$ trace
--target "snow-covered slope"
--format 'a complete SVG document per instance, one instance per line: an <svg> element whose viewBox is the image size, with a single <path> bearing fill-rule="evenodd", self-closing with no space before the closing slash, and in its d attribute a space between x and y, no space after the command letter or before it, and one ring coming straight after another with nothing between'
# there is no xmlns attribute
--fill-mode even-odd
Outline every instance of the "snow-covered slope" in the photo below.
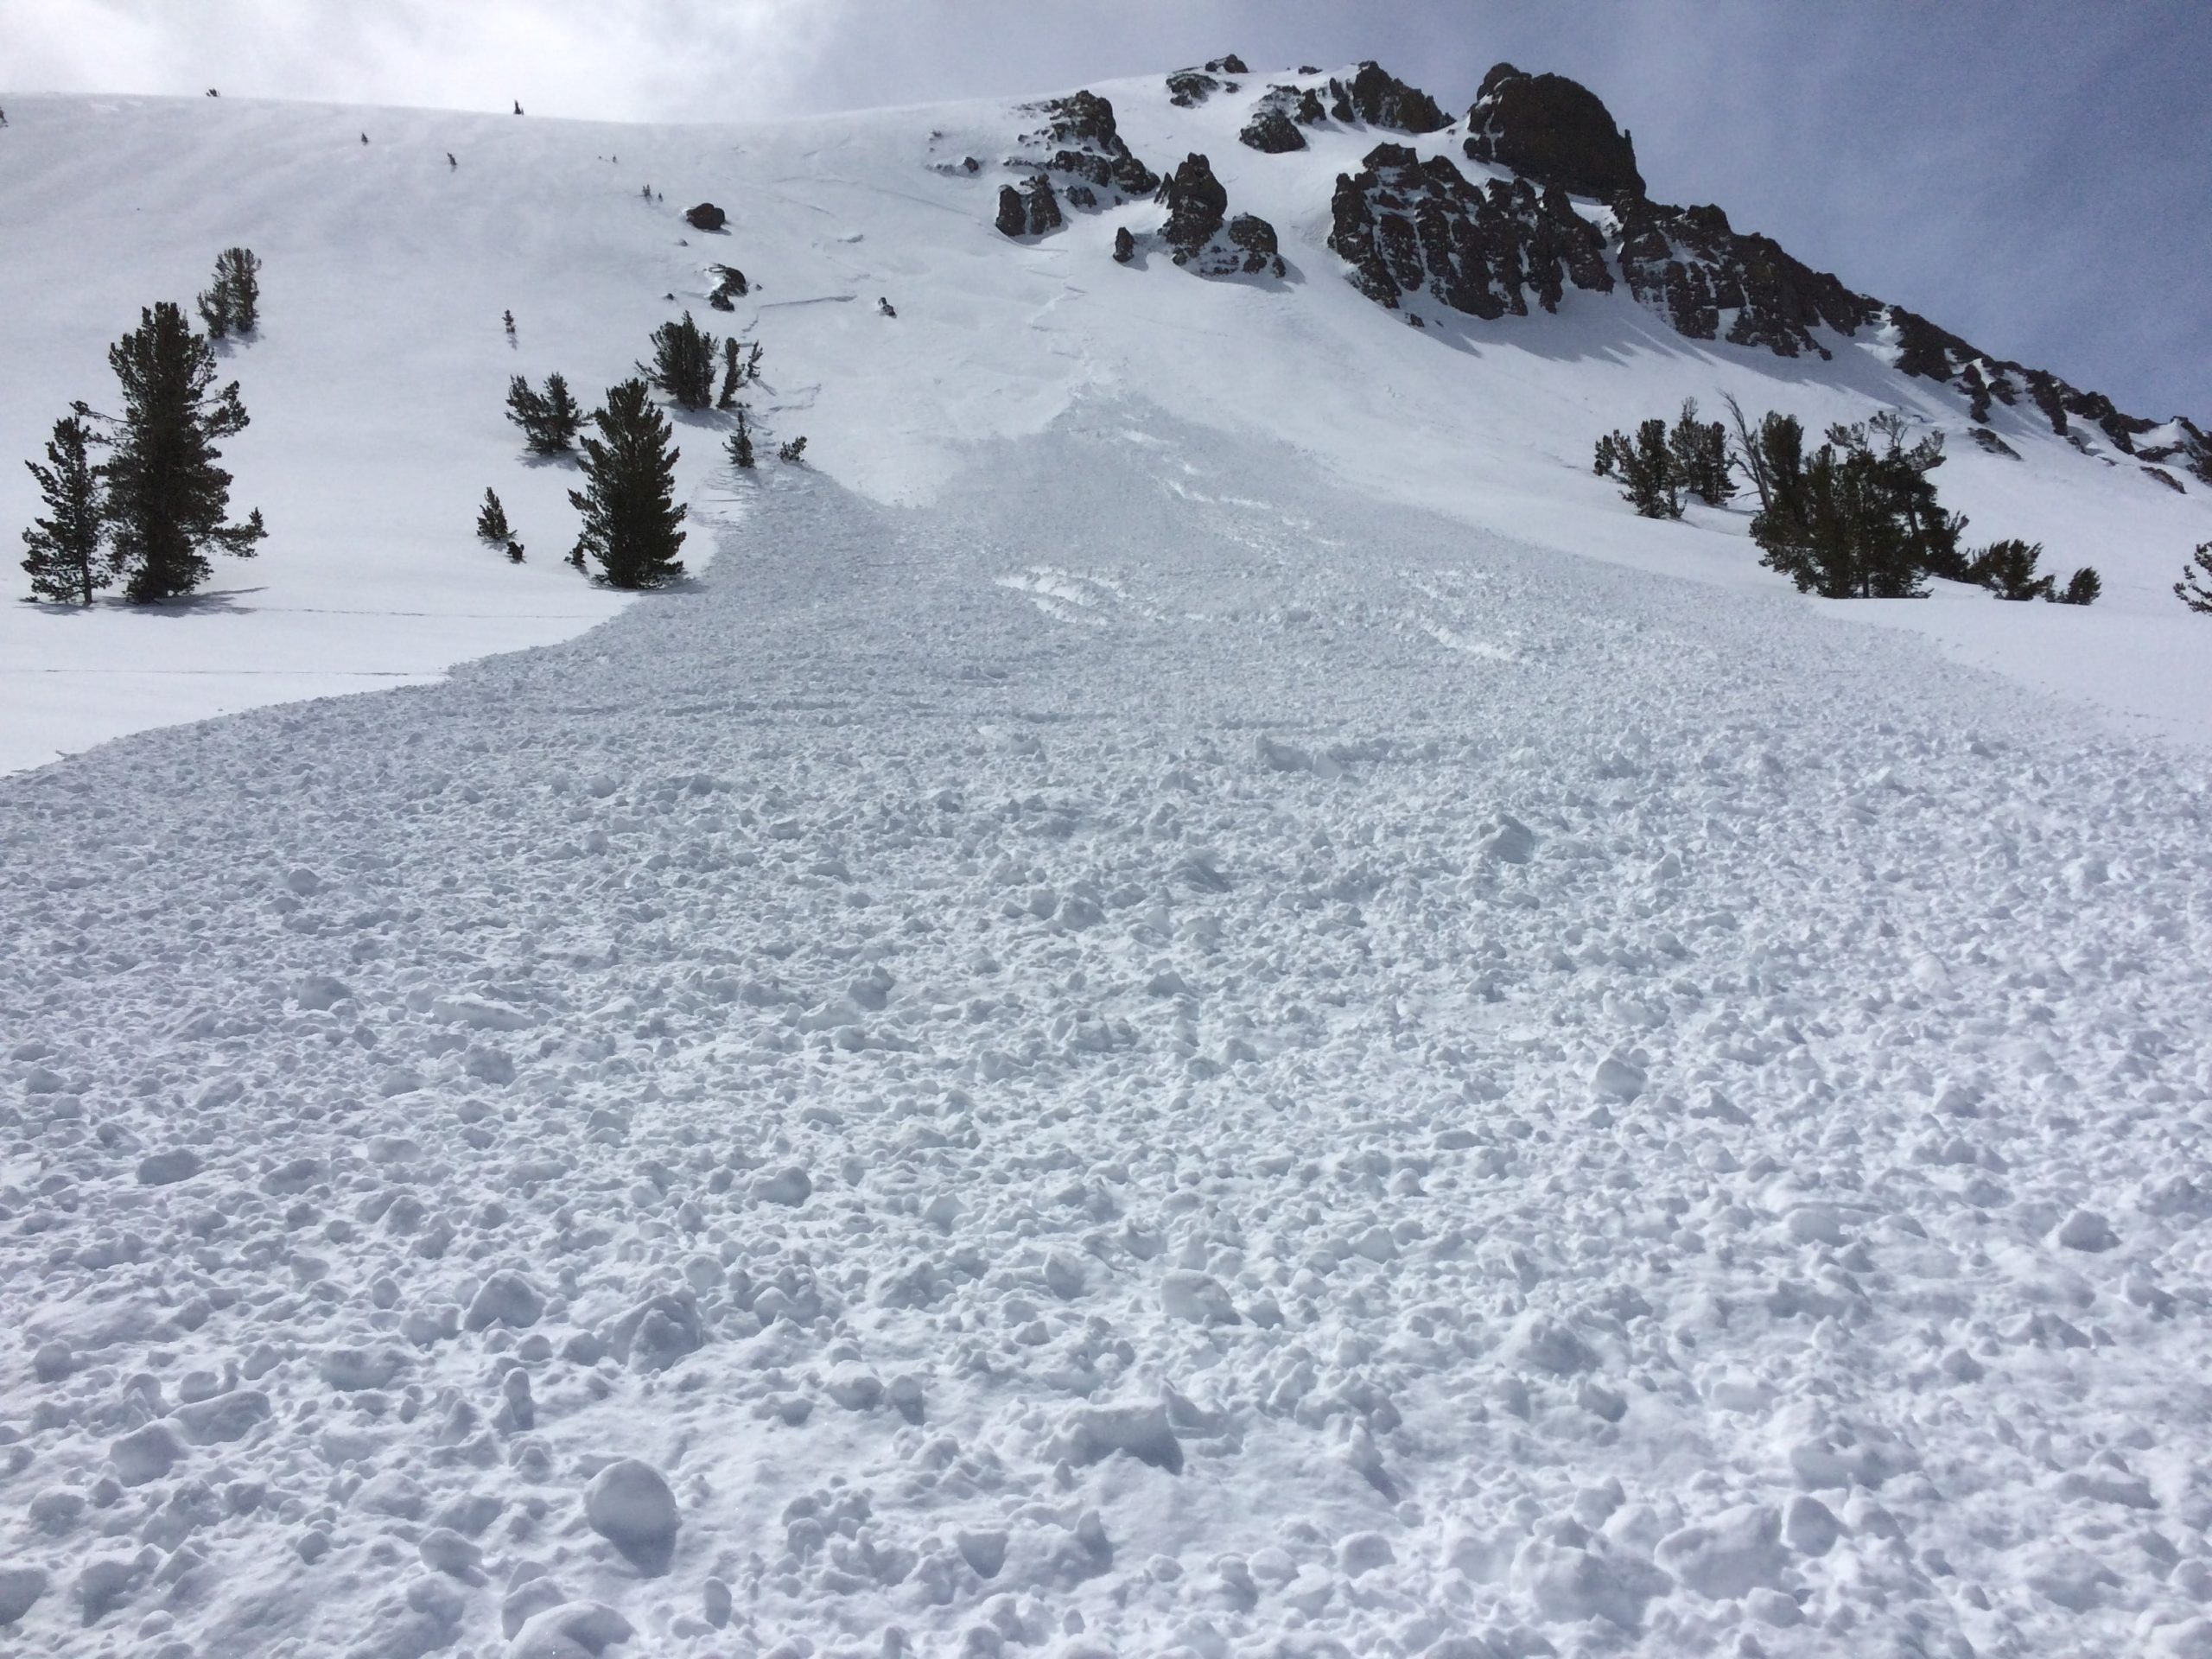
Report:
<svg viewBox="0 0 2212 1659"><path fill-rule="evenodd" d="M5 223L34 225L78 302L3 258L6 438L26 453L142 299L195 289L215 246L245 239L267 260L265 337L232 353L256 422L231 454L274 536L228 604L161 617L8 608L1 666L118 667L149 631L187 636L157 667L309 669L326 677L115 711L80 737L334 686L353 667L415 677L546 633L463 632L473 609L575 629L604 602L563 569L565 471L522 464L499 405L513 369L603 385L723 260L757 284L734 317L768 352L758 410L820 467L721 474L712 421L683 430L698 579L563 644L458 665L444 681L145 731L0 785L0 1642L41 1655L1152 1655L2202 1654L2212 1596L2212 1080L2197 1017L2212 956L2207 759L2108 727L2183 690L2191 621L2162 592L2206 510L1997 416L2022 463L1954 450L1946 496L2107 576L2103 606L1817 605L1757 569L1738 514L1644 524L1587 472L1592 433L1721 389L1821 422L1889 403L1958 419L1861 346L1822 365L1688 345L1625 298L1570 295L1560 315L1415 331L1349 289L1322 245L1329 184L1369 140L1322 130L1306 156L1243 151L1231 100L1179 111L1151 83L1103 89L1154 167L1194 148L1283 238L1285 279L1216 282L1109 255L1116 213L1016 245L988 227L1011 111L908 111L768 130L621 130L430 114L10 98ZM467 534L484 485L505 496L532 560L516 572ZM348 583L346 633L275 657ZM8 730L66 734L7 681ZM681 226L698 198L731 213L727 238Z"/></svg>
<svg viewBox="0 0 2212 1659"><path fill-rule="evenodd" d="M1157 79L1104 85L1135 153L1163 171L1192 149L1210 156L1235 211L1262 214L1283 238L1285 281L1203 281L1154 256L1125 269L1109 258L1114 227L1159 220L1150 204L1087 215L1033 246L1008 243L989 226L1003 161L1039 117L1002 105L896 111L767 127L639 128L455 114L178 100L12 98L0 195L11 252L0 264L0 351L11 367L0 411L0 454L32 455L70 398L108 396L104 349L152 298L190 299L221 245L244 241L266 261L263 337L226 353L256 424L230 448L242 501L264 507L273 534L259 563L226 566L213 594L181 613L74 617L0 607L0 664L10 713L0 763L22 766L144 723L428 674L460 658L560 637L612 608L557 565L572 533L565 467L524 468L500 406L507 375L561 368L588 397L631 367L651 327L684 305L706 321L710 262L736 264L759 285L734 320L768 347L769 416L811 435L814 464L880 500L926 499L982 439L1041 430L1084 394L1112 390L1293 449L1345 483L1554 549L1740 587L1767 588L1737 512L1661 526L1634 519L1588 466L1597 433L1726 391L1818 424L1897 405L1951 432L1944 493L1981 536L2043 541L2051 565L2097 564L2107 596L2094 616L1993 606L1980 594L1855 608L1860 618L1929 631L1963 655L2090 702L2143 726L2202 737L2212 660L2167 590L2190 547L2212 535L2212 491L2177 497L2136 470L2077 454L2024 407L1993 416L2019 463L1975 448L1956 396L1895 373L1871 331L1825 362L1687 341L1626 294L1569 293L1559 314L1480 323L1433 308L1421 332L1357 294L1325 245L1332 181L1390 133L1325 124L1305 152L1262 156L1236 141L1268 75L1187 110ZM520 573L489 559L467 532L485 486L499 488L533 556ZM686 487L712 489L720 432L684 432ZM30 480L0 468L0 524L29 520ZM679 210L707 198L732 216L725 235L689 232ZM1446 132L1409 143L1427 154L1452 148Z"/></svg>

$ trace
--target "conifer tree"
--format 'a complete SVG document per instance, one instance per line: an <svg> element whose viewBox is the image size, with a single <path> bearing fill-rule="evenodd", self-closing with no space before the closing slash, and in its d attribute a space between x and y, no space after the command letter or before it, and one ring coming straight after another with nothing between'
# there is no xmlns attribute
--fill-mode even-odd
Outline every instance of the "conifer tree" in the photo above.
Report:
<svg viewBox="0 0 2212 1659"><path fill-rule="evenodd" d="M211 392L216 368L207 341L189 331L179 306L164 301L142 311L142 325L110 348L109 358L121 385L125 410L111 459L100 467L117 567L126 577L126 596L133 602L151 602L190 593L212 573L203 552L211 547L248 557L267 533L257 508L243 524L226 524L232 475L219 467L217 443L249 424L236 381Z"/></svg>
<svg viewBox="0 0 2212 1659"><path fill-rule="evenodd" d="M2182 580L2173 585L2173 593L2194 613L2212 614L2212 540L2197 545L2190 562L2184 565Z"/></svg>
<svg viewBox="0 0 2212 1659"><path fill-rule="evenodd" d="M687 309L680 321L664 324L653 333L654 362L651 367L640 363L638 367L658 390L688 411L706 408L714 401L716 340L698 327Z"/></svg>
<svg viewBox="0 0 2212 1659"><path fill-rule="evenodd" d="M1725 393L1723 400L1727 408L1738 448L1730 462L1746 475L1753 485L1763 511L1770 505L1770 488L1764 454L1751 432L1740 404L1732 393Z"/></svg>
<svg viewBox="0 0 2212 1659"><path fill-rule="evenodd" d="M1621 486L1623 496L1641 516L1656 518L1680 518L1683 513L1664 421L1655 417L1641 423L1634 439L1618 430L1599 439L1596 447L1594 469L1599 475L1613 477Z"/></svg>
<svg viewBox="0 0 2212 1659"><path fill-rule="evenodd" d="M723 340L723 374L717 404L717 409L727 410L735 407L737 393L744 383L745 375L741 353L741 345L735 336L729 336Z"/></svg>
<svg viewBox="0 0 2212 1659"><path fill-rule="evenodd" d="M612 587L634 589L658 587L684 574L677 555L686 535L679 527L688 510L673 500L673 467L680 452L670 447L671 429L664 415L650 403L645 382L632 378L608 390L604 404L589 417L598 435L582 437L584 490L569 492L569 500L584 517L572 563L588 555L599 560L604 581Z"/></svg>
<svg viewBox="0 0 2212 1659"><path fill-rule="evenodd" d="M1968 578L1986 588L2001 600L2015 601L2056 598L2055 578L2048 574L2038 575L2037 569L2043 550L2041 543L2031 544L2017 538L2007 538L1992 543L1967 565Z"/></svg>
<svg viewBox="0 0 2212 1659"><path fill-rule="evenodd" d="M807 440L803 435L779 445L778 451L778 459L782 462L791 464L803 463Z"/></svg>
<svg viewBox="0 0 2212 1659"><path fill-rule="evenodd" d="M543 393L531 387L523 376L512 377L507 401L508 418L523 429L527 448L534 454L552 454L568 451L572 446L582 421L581 412L563 377L558 372L548 375Z"/></svg>
<svg viewBox="0 0 2212 1659"><path fill-rule="evenodd" d="M1724 505L1736 493L1730 476L1726 429L1719 423L1700 423L1695 399L1685 399L1675 424L1667 436L1669 452L1678 485L1710 505Z"/></svg>
<svg viewBox="0 0 2212 1659"><path fill-rule="evenodd" d="M219 339L230 333L249 334L257 328L259 258L247 248L236 246L223 250L217 257L213 284L197 297L197 308L212 337Z"/></svg>
<svg viewBox="0 0 2212 1659"><path fill-rule="evenodd" d="M755 454L746 409L739 405L737 426L727 441L727 452L732 463L740 469L750 470L755 467Z"/></svg>
<svg viewBox="0 0 2212 1659"><path fill-rule="evenodd" d="M46 448L48 464L25 461L39 486L47 517L35 518L22 537L27 550L22 566L30 575L33 592L42 599L91 606L95 591L111 585L114 575L102 558L103 512L99 479L87 452L93 441L87 407L78 403L70 415L56 422Z"/></svg>
<svg viewBox="0 0 2212 1659"><path fill-rule="evenodd" d="M2055 603L2086 607L2094 603L2101 595L2101 577L2094 567L2083 566L2075 571L2063 589L2055 595Z"/></svg>
<svg viewBox="0 0 2212 1659"><path fill-rule="evenodd" d="M499 546L510 541L512 531L502 505L493 488L487 486L476 521L476 535L488 545Z"/></svg>

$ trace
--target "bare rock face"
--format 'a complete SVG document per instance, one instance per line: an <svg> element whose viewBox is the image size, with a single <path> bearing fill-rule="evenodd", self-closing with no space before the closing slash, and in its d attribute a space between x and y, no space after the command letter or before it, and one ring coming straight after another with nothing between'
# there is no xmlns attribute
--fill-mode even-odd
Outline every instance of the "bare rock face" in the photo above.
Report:
<svg viewBox="0 0 2212 1659"><path fill-rule="evenodd" d="M1764 346L1780 356L1831 355L1810 331L1821 324L1847 336L1881 319L1880 302L1847 289L1836 276L1806 267L1764 236L1735 232L1719 207L1674 207L1639 200L1620 203L1619 264L1624 280L1638 300L1660 311L1686 338L1718 339L1720 312L1734 313L1726 338L1733 344Z"/></svg>
<svg viewBox="0 0 2212 1659"><path fill-rule="evenodd" d="M1077 189L1086 190L1090 206L1104 196L1111 205L1148 196L1159 188L1160 178L1135 157L1119 134L1110 101L1085 90L1027 107L1029 111L1046 117L1046 125L1020 137L1026 161L1062 178L1072 200Z"/></svg>
<svg viewBox="0 0 2212 1659"><path fill-rule="evenodd" d="M1319 95L1313 89L1279 86L1269 87L1240 134L1240 143L1268 155L1306 149L1307 142L1300 127L1317 124L1325 118Z"/></svg>
<svg viewBox="0 0 2212 1659"><path fill-rule="evenodd" d="M1113 257L1118 263L1128 264L1134 258L1135 244L1133 235L1128 226L1124 226L1116 228L1113 247Z"/></svg>
<svg viewBox="0 0 2212 1659"><path fill-rule="evenodd" d="M1001 233L1011 238L1033 238L1060 227L1065 221L1049 176L1040 174L1029 178L1020 188L1010 184L1001 188L995 226Z"/></svg>
<svg viewBox="0 0 2212 1659"><path fill-rule="evenodd" d="M1403 295L1426 291L1448 308L1486 319L1526 314L1530 294L1547 310L1555 310L1569 281L1580 289L1609 292L1613 284L1598 230L1574 213L1562 190L1539 192L1526 180L1477 186L1446 156L1423 161L1408 147L1384 143L1370 153L1359 175L1339 175L1332 203L1334 223L1328 245L1351 265L1353 283L1378 303L1396 309Z"/></svg>
<svg viewBox="0 0 2212 1659"><path fill-rule="evenodd" d="M1229 218L1227 194L1204 155L1191 153L1161 186L1158 197L1168 208L1168 219L1158 234L1177 264L1205 276L1285 274L1274 230L1268 221L1249 213Z"/></svg>
<svg viewBox="0 0 2212 1659"><path fill-rule="evenodd" d="M1464 150L1469 159L1503 165L1541 185L1556 184L1572 193L1610 201L1645 194L1630 135L1618 130L1602 101L1577 82L1555 74L1528 75L1507 63L1499 63L1484 77L1467 118L1469 130Z"/></svg>
<svg viewBox="0 0 2212 1659"><path fill-rule="evenodd" d="M727 214L712 202L702 202L687 210L684 215L686 222L697 230L710 232L722 231L727 222Z"/></svg>
<svg viewBox="0 0 2212 1659"><path fill-rule="evenodd" d="M1383 71L1374 60L1361 62L1349 82L1331 79L1329 114L1340 123L1356 122L1416 135L1438 130L1451 124L1440 108L1430 96Z"/></svg>

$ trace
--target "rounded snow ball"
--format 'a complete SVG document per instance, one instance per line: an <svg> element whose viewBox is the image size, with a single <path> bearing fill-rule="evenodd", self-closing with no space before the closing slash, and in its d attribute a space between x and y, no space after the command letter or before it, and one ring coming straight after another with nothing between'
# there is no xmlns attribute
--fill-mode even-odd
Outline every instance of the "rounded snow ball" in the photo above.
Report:
<svg viewBox="0 0 2212 1659"><path fill-rule="evenodd" d="M651 1465L635 1459L625 1459L606 1466L590 1482L586 1497L586 1516L592 1529L622 1549L647 1549L664 1548L674 1539L679 1522L676 1499L663 1476Z"/></svg>

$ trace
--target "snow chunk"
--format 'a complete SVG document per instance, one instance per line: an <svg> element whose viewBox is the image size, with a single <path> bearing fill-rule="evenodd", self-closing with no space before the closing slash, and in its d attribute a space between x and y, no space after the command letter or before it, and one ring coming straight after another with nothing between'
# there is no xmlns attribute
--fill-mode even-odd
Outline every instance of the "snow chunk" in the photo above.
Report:
<svg viewBox="0 0 2212 1659"><path fill-rule="evenodd" d="M521 1274L508 1269L491 1274L469 1304L464 1322L467 1331L480 1332L496 1323L513 1328L526 1328L537 1323L545 1306L545 1296Z"/></svg>
<svg viewBox="0 0 2212 1659"><path fill-rule="evenodd" d="M1684 1528L1660 1540L1654 1554L1661 1565L1700 1594L1713 1599L1738 1599L1756 1588L1777 1584L1788 1556L1781 1546L1783 1519L1770 1505L1749 1504L1735 1507L1706 1522Z"/></svg>
<svg viewBox="0 0 2212 1659"><path fill-rule="evenodd" d="M1213 1276L1194 1270L1169 1271L1162 1281L1161 1300L1163 1311L1170 1317L1205 1323L1236 1324L1242 1322L1226 1289Z"/></svg>
<svg viewBox="0 0 2212 1659"><path fill-rule="evenodd" d="M639 1459L625 1459L606 1466L591 1481L586 1492L586 1517L592 1529L641 1566L652 1561L658 1564L652 1570L664 1570L680 1522L675 1497L660 1472Z"/></svg>
<svg viewBox="0 0 2212 1659"><path fill-rule="evenodd" d="M118 1478L125 1486L136 1486L166 1475L186 1450L175 1432L166 1423L156 1422L148 1424L113 1441L109 1452Z"/></svg>
<svg viewBox="0 0 2212 1659"><path fill-rule="evenodd" d="M149 1154L140 1160L136 1172L137 1182L146 1185L167 1185L188 1179L200 1171L202 1164L199 1156L188 1149L178 1148Z"/></svg>
<svg viewBox="0 0 2212 1659"><path fill-rule="evenodd" d="M595 1601L567 1602L531 1616L523 1623L506 1649L505 1659L597 1659L608 1648L627 1643L635 1632L628 1620L613 1608Z"/></svg>
<svg viewBox="0 0 2212 1659"><path fill-rule="evenodd" d="M2075 1211L2056 1232L2057 1243L2066 1248L2091 1254L2107 1251L2116 1247L2120 1241L2104 1217L2094 1211L2083 1210Z"/></svg>
<svg viewBox="0 0 2212 1659"><path fill-rule="evenodd" d="M1183 1467L1183 1454L1163 1403L1153 1402L1081 1408L1068 1419L1058 1444L1057 1455L1079 1465L1092 1465L1118 1452L1126 1452L1151 1465L1177 1474Z"/></svg>

